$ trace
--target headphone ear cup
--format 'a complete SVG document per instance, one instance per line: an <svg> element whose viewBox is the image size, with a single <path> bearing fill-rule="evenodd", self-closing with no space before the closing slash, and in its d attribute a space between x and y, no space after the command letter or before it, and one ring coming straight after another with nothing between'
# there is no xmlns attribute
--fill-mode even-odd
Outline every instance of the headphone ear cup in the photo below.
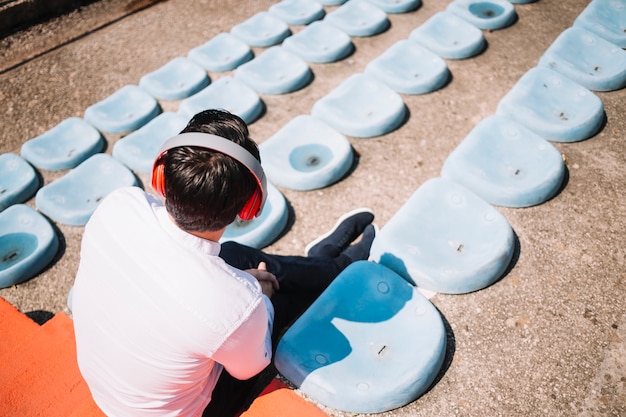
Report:
<svg viewBox="0 0 626 417"><path fill-rule="evenodd" d="M165 174L164 176L165 165L161 155L155 162L153 169L151 182L153 188L157 193L163 197L165 197Z"/></svg>
<svg viewBox="0 0 626 417"><path fill-rule="evenodd" d="M252 220L259 212L260 207L262 200L262 191L258 186L240 211L239 214L240 219L246 221Z"/></svg>

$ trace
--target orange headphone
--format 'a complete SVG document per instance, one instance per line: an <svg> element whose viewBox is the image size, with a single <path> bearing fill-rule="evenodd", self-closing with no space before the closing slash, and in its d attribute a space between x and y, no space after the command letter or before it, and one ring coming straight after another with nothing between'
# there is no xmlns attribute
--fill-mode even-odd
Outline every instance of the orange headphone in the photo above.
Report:
<svg viewBox="0 0 626 417"><path fill-rule="evenodd" d="M257 187L240 212L239 217L244 221L250 220L260 215L267 196L267 181L263 170L259 161L249 152L244 148L237 144L225 138L211 134L194 132L180 134L166 141L159 150L153 166L152 175L152 188L163 197L165 197L164 158L168 150L176 147L187 146L196 146L211 149L229 156L238 161L246 167L257 181Z"/></svg>

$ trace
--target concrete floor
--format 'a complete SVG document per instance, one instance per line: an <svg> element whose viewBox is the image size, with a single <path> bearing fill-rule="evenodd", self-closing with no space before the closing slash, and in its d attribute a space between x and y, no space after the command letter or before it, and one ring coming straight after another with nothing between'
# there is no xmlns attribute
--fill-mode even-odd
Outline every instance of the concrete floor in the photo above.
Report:
<svg viewBox="0 0 626 417"><path fill-rule="evenodd" d="M597 136L575 144L554 143L567 161L569 180L559 195L541 205L522 209L498 208L512 226L519 240L519 250L511 269L501 280L486 289L465 295L436 295L431 299L448 324L448 357L437 383L421 398L384 416L626 416L626 213L625 182L626 90L598 93L605 107L608 122ZM48 130L69 116L82 116L85 109L126 84L136 84L142 76L276 2L266 0L162 1L135 12L138 2L102 1L72 14L0 40L2 68L0 75L0 153L19 152L21 143ZM294 216L287 232L266 250L280 254L301 253L306 243L333 225L339 214L362 205L374 209L377 223L382 227L423 182L439 175L443 161L481 119L494 114L499 101L588 4L588 0L540 1L515 7L520 20L508 28L484 33L490 47L483 54L467 60L447 62L454 79L444 89L421 96L402 96L411 114L402 128L378 138L349 139L359 157L356 169L341 182L321 190L302 192L283 190ZM364 70L365 65L398 40L407 38L411 31L449 3L433 0L411 13L389 16L393 26L386 32L370 38L354 38L356 53L337 63L311 65L316 80L307 87L290 95L262 95L268 112L250 127L253 136L260 143L297 115L310 113L312 105L350 75ZM35 318L66 310L66 300L77 266L82 228L57 224L64 247L52 266L35 278L15 287L0 290L0 295ZM45 185L65 173L41 171ZM162 102L163 110L176 110L178 102ZM119 136L107 135L109 154ZM331 416L351 415L322 407ZM213 81L226 74L210 73Z"/></svg>

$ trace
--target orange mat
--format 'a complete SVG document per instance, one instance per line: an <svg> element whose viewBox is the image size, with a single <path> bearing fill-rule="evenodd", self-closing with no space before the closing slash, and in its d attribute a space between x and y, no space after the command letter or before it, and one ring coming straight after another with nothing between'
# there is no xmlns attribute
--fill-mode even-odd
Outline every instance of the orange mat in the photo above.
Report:
<svg viewBox="0 0 626 417"><path fill-rule="evenodd" d="M105 417L93 401L86 385L79 372L77 364L72 320L65 314L59 313L46 323L40 326L0 297L0 397L0 416L39 417ZM310 417L328 417L319 408L303 399L278 380L274 380L241 417L278 417L287 416Z"/></svg>

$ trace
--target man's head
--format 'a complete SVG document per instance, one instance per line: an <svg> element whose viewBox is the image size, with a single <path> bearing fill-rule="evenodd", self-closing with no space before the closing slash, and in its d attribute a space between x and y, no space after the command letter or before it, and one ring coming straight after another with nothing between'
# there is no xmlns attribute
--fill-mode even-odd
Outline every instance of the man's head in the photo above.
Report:
<svg viewBox="0 0 626 417"><path fill-rule="evenodd" d="M167 150L162 160L164 184L165 206L179 227L187 231L196 232L217 231L232 223L245 204L259 186L257 180L247 167L232 157L220 152L200 146L180 146ZM226 138L244 148L258 160L260 160L259 152L256 144L250 139L248 129L244 121L237 116L221 110L207 110L195 115L181 133L206 133Z"/></svg>

